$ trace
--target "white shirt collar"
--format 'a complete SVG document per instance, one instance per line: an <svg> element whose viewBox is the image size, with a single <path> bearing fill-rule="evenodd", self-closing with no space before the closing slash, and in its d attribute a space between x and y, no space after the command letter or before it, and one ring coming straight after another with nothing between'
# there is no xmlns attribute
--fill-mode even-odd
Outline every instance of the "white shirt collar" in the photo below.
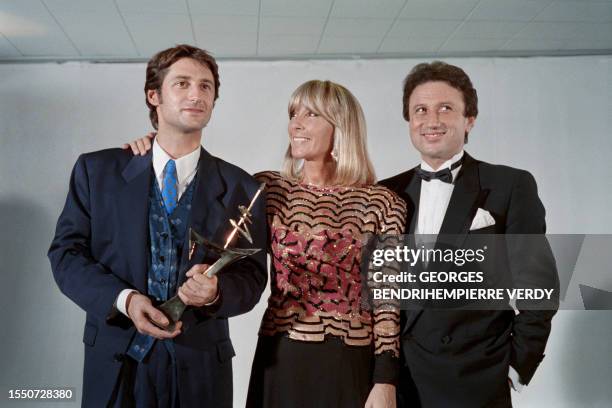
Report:
<svg viewBox="0 0 612 408"><path fill-rule="evenodd" d="M177 159L174 159L176 165L178 182L179 186L183 186L189 183L193 178L197 170L197 167L201 151L199 146L195 150L188 154ZM161 181L163 178L163 171L168 161L172 159L164 149L158 143L156 138L153 143L152 154L153 167L157 179L161 187Z"/></svg>
<svg viewBox="0 0 612 408"><path fill-rule="evenodd" d="M423 160L421 162L421 168L424 170L433 172L442 170L451 166L462 158L464 154L464 150L462 149L461 151L442 164L437 170L435 170L428 164ZM455 171L459 171L457 170L462 166L460 166L453 170L453 176L455 176Z"/></svg>
<svg viewBox="0 0 612 408"><path fill-rule="evenodd" d="M417 224L415 230L417 234L430 234L437 235L441 228L454 188L454 184L446 183L438 179L434 179L428 182L422 181L421 186ZM463 157L464 152L463 150L444 163L440 167L437 171L449 168ZM460 165L451 171L454 181L462 166ZM423 170L430 171L434 171L428 164L422 161L421 165Z"/></svg>

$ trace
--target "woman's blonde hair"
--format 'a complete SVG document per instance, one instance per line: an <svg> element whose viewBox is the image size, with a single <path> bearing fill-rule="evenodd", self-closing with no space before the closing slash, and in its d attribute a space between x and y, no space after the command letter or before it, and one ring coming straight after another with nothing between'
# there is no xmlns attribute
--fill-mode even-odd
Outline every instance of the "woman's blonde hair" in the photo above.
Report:
<svg viewBox="0 0 612 408"><path fill-rule="evenodd" d="M333 142L333 152L337 161L335 176L331 181L333 185L361 186L374 184L376 179L374 170L367 151L366 142L367 137L365 119L361 106L352 93L343 86L330 81L311 80L299 86L293 93L289 101L288 110L290 118L299 107L303 107L323 117L334 127ZM286 152L281 173L284 177L298 181L302 179L303 160L292 158L290 144Z"/></svg>

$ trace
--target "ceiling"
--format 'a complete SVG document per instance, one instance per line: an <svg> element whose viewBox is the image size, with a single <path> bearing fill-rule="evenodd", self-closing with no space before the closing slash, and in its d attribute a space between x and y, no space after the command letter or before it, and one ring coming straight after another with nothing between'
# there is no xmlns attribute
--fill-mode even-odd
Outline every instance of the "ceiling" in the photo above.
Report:
<svg viewBox="0 0 612 408"><path fill-rule="evenodd" d="M155 52L178 43L194 44L210 51L218 58L252 59L483 56L507 56L612 54L612 0L276 0L0 0L0 62L88 60L99 61L145 61Z"/></svg>

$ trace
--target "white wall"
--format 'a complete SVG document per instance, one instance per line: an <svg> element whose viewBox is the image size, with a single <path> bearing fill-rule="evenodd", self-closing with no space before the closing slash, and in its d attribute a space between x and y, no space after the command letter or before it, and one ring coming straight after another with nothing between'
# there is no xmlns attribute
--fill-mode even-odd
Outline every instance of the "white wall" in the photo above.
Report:
<svg viewBox="0 0 612 408"><path fill-rule="evenodd" d="M143 92L144 64L103 64L69 63L0 65L0 281L3 289L0 304L5 319L0 335L0 386L75 386L80 391L82 364L82 329L85 314L58 292L45 255L67 190L69 172L79 153L118 145L150 130ZM612 200L609 176L611 171L612 57L608 56L591 57L479 59L448 59L467 70L479 92L479 117L466 150L482 160L529 169L537 179L551 233L612 234L612 213L606 210ZM278 168L287 143L287 99L301 82L314 78L334 80L350 88L362 103L368 122L370 154L381 179L416 165L418 158L409 141L407 127L401 116L401 90L403 77L419 60L384 60L263 62L220 62L221 82L220 97L202 142L209 151L239 165L250 172ZM555 319L547 355L531 385L514 399L517 407L609 406L612 396L611 382L612 374L612 312L560 312ZM232 337L238 354L234 361L235 407L243 406L260 317L266 304L263 300L252 313L231 320Z"/></svg>

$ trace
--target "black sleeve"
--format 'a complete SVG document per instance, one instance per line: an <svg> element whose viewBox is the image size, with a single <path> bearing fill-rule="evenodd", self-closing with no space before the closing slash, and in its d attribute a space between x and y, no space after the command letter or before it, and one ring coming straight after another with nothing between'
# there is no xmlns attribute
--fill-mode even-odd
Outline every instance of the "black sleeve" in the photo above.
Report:
<svg viewBox="0 0 612 408"><path fill-rule="evenodd" d="M536 182L529 172L521 172L515 180L510 200L506 228L510 266L515 287L524 288L554 288L553 299L545 303L530 301L517 301L516 306L519 312L514 318L513 327L511 365L519 374L522 384L528 384L544 356L544 352L551 328L551 321L558 308L559 282L554 256L546 238L545 209L538 196Z"/></svg>

